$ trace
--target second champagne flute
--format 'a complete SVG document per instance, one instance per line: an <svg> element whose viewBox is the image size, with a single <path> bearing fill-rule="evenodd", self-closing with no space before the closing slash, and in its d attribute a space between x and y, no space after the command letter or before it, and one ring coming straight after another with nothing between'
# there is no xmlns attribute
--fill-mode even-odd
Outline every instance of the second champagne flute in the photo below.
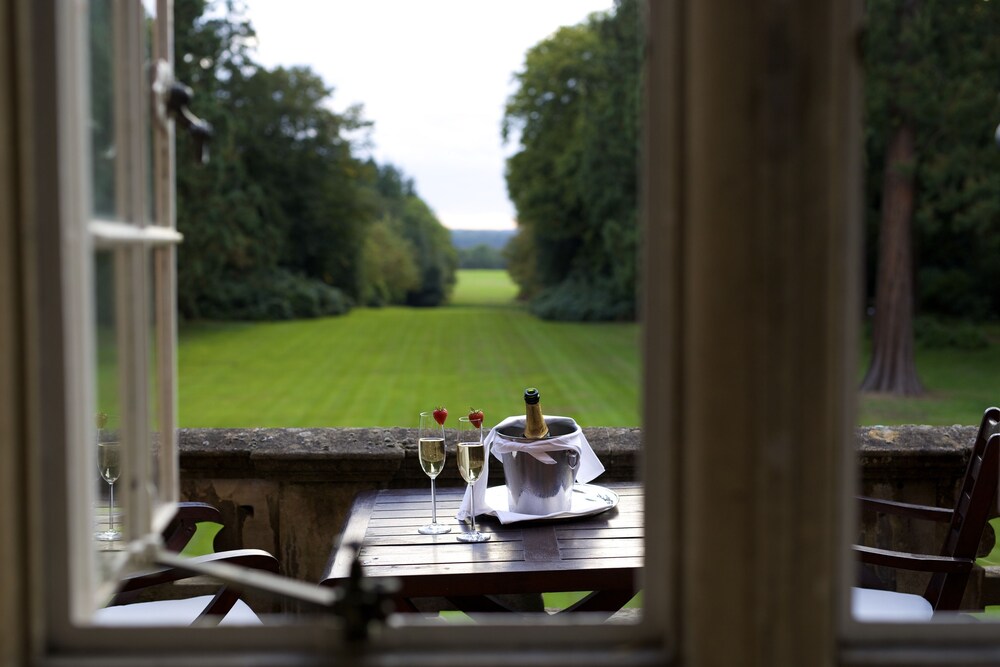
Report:
<svg viewBox="0 0 1000 667"><path fill-rule="evenodd" d="M469 417L461 417L459 421L457 451L458 464L460 473L469 486L471 531L463 532L456 536L457 540L464 542L482 542L490 540L490 535L479 532L476 528L475 518L476 512L474 483L478 480L482 473L487 452L483 439L481 423L475 425Z"/></svg>
<svg viewBox="0 0 1000 667"><path fill-rule="evenodd" d="M446 525L437 523L436 516L435 480L444 467L446 454L445 449L444 426L436 421L432 412L421 412L419 426L418 453L421 466L423 470L431 479L432 522L419 528L418 532L424 534L440 534L450 532L451 528Z"/></svg>
<svg viewBox="0 0 1000 667"><path fill-rule="evenodd" d="M96 539L103 541L114 541L122 539L122 533L115 528L114 517L114 485L120 474L120 442L105 442L98 444L98 468L101 476L109 486L108 515L108 530L97 533Z"/></svg>

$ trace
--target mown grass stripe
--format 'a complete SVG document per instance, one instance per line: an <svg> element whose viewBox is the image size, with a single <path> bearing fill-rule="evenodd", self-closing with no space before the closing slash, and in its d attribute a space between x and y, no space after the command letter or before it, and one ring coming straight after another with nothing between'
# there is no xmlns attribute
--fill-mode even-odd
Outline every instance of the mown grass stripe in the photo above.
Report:
<svg viewBox="0 0 1000 667"><path fill-rule="evenodd" d="M181 326L179 350L180 424L191 427L417 426L417 413L443 403L451 409L450 426L471 406L484 408L488 425L523 411L522 390L530 385L542 388L547 413L572 415L585 425L636 425L638 421L637 362L628 369L628 359L637 360L636 324L599 325L540 322L513 301L517 291L503 271L462 271L453 306L427 309L404 308L358 309L343 317L276 323L194 323Z"/></svg>

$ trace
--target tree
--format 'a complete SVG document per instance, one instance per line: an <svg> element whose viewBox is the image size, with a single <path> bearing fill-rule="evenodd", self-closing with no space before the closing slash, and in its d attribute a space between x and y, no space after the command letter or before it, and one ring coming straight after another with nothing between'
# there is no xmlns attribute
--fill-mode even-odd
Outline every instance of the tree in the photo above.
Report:
<svg viewBox="0 0 1000 667"><path fill-rule="evenodd" d="M635 311L637 224L636 205L638 144L640 39L637 3L633 0L620 0L612 13L592 15L584 24L562 28L526 53L524 69L516 75L518 88L507 102L502 133L505 139L518 138L521 149L507 161L507 188L517 211L519 230L507 254L510 273L519 285L522 298L530 298L533 311L546 318L584 320L632 319Z"/></svg>
<svg viewBox="0 0 1000 667"><path fill-rule="evenodd" d="M407 289L401 303L413 306L428 307L441 305L447 300L455 283L458 259L448 231L440 222L429 207L416 193L414 182L395 166L388 164L383 166L374 166L376 173L373 188L377 201L379 215L394 236L392 243L404 243L411 253L412 260L417 272L417 281Z"/></svg>
<svg viewBox="0 0 1000 667"><path fill-rule="evenodd" d="M233 2L226 2L227 12L207 12L204 0L176 0L178 77L196 86L195 108L216 127L210 164L197 168L181 148L177 180L179 229L186 236L178 258L179 309L186 318L278 319L343 313L353 301L376 305L391 303L440 304L446 299L454 280L455 257L442 226L416 194L413 183L392 167L380 168L372 161L359 160L351 138L370 127L358 106L337 114L326 105L334 90L307 67L265 69L254 62L250 48L254 31Z"/></svg>
<svg viewBox="0 0 1000 667"><path fill-rule="evenodd" d="M239 160L244 165L249 179L265 192L270 209L269 224L282 239L275 248L279 265L304 276L339 288L356 300L361 294L361 255L367 227L374 219L374 209L362 194L362 163L352 154L352 147L345 135L368 125L361 119L360 110L354 109L345 114L334 113L324 105L333 92L316 73L305 67L279 68L272 70L258 69L253 76L234 82L232 98L250 110L242 120L239 133Z"/></svg>
<svg viewBox="0 0 1000 667"><path fill-rule="evenodd" d="M365 290L362 296L362 303L371 306L379 306L405 303L408 294L421 286L421 275L415 259L416 254L412 246L402 235L399 220L389 217L383 217L370 226L365 242L363 264L365 272L364 280Z"/></svg>
<svg viewBox="0 0 1000 667"><path fill-rule="evenodd" d="M1000 310L1000 240L994 232L1000 209L995 192L1000 191L1000 159L990 145L991 119L1000 111L995 64L1000 56L1000 8L991 2L953 3L940 0L872 0L868 3L869 29L866 50L866 119L868 218L871 229L878 229L878 256L874 286L873 352L862 390L914 395L922 390L913 359L913 309L979 320Z"/></svg>
<svg viewBox="0 0 1000 667"><path fill-rule="evenodd" d="M886 159L875 310L870 366L862 383L861 390L909 395L918 395L924 392L917 374L914 355L911 226L915 198L912 165L915 156L914 133L911 123L904 121L893 133Z"/></svg>

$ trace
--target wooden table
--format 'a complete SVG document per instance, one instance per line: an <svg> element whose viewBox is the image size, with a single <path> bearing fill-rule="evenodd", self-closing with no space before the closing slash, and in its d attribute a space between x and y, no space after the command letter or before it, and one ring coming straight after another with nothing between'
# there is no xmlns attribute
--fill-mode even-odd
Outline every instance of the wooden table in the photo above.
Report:
<svg viewBox="0 0 1000 667"><path fill-rule="evenodd" d="M420 598L446 599L454 609L470 612L513 610L504 600L511 595L538 595L544 592L587 591L591 594L565 611L617 611L637 593L637 575L643 564L643 498L641 486L635 483L611 483L602 485L617 492L620 499L617 507L596 515L558 520L525 522L503 525L492 516L478 516L477 528L492 535L490 542L462 544L454 539L457 532L469 527L454 520L464 489L438 489L437 496L438 521L452 526L451 534L421 535L416 528L431 521L430 489L383 490L362 493L354 500L339 544L361 544L360 557L366 577L393 577L402 585L395 602L399 611L420 611ZM335 549L329 559L323 584L336 585L349 575L352 549Z"/></svg>

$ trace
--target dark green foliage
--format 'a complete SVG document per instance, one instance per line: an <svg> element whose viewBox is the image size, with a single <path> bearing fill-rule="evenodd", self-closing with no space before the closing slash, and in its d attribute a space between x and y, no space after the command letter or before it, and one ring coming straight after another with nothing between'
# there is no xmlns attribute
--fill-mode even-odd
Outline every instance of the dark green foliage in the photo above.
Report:
<svg viewBox="0 0 1000 667"><path fill-rule="evenodd" d="M510 272L520 287L522 298L535 299L534 311L547 318L604 320L631 319L635 314L637 223L636 211L641 40L637 1L620 0L612 13L594 15L584 24L562 28L527 52L524 69L517 74L518 90L508 99L503 128L505 138L518 137L522 149L507 161L507 186L517 211L519 229L506 254Z"/></svg>
<svg viewBox="0 0 1000 667"><path fill-rule="evenodd" d="M310 280L281 269L276 269L269 271L260 271L222 281L206 292L199 306L200 317L207 319L265 320L283 320L338 315L348 312L353 302L341 291L316 280Z"/></svg>
<svg viewBox="0 0 1000 667"><path fill-rule="evenodd" d="M628 320L634 318L634 305L633 301L617 300L617 291L612 278L590 277L577 274L553 287L547 288L538 293L529 305L530 311L544 319L570 321Z"/></svg>
<svg viewBox="0 0 1000 667"><path fill-rule="evenodd" d="M377 167L374 187L379 215L388 222L390 228L411 250L417 273L416 282L407 289L401 303L413 306L440 306L447 300L455 283L458 260L456 251L451 244L449 232L440 223L429 207L416 195L413 182L397 168L391 165Z"/></svg>
<svg viewBox="0 0 1000 667"><path fill-rule="evenodd" d="M915 299L918 312L981 320L1000 317L1000 154L991 138L1000 116L1000 3L977 0L907 0L869 0L865 90L866 106L868 295L874 295L875 258L885 152L890 136L905 115L915 130L917 156L912 168L915 178L915 210L913 227L916 274ZM904 22L902 15L903 6L911 7L914 16Z"/></svg>
<svg viewBox="0 0 1000 667"><path fill-rule="evenodd" d="M989 338L982 327L969 321L945 319L928 316L918 317L914 324L916 342L923 349L943 349L980 350L988 348L990 344Z"/></svg>
<svg viewBox="0 0 1000 667"><path fill-rule="evenodd" d="M195 88L194 111L213 124L215 132L208 166L195 165L187 138L179 134L177 180L178 228L186 237L178 253L178 300L180 313L187 318L282 319L344 313L352 303L380 304L418 302L422 305L439 305L454 282L454 263L447 233L399 171L388 166L399 182L396 189L385 182L378 165L358 158L351 140L370 126L357 107L338 114L326 105L333 92L315 72L305 67L266 69L254 63L249 47L255 32L232 0L206 18L204 0L175 1L177 77Z"/></svg>

